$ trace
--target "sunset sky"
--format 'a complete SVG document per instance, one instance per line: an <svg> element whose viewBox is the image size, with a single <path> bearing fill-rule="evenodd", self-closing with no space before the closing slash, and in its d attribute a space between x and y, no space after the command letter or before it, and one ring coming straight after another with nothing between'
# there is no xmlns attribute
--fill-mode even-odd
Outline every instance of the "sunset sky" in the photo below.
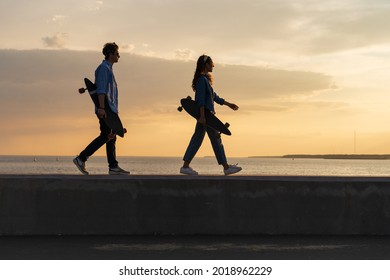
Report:
<svg viewBox="0 0 390 280"><path fill-rule="evenodd" d="M17 0L0 3L0 93L1 101L0 120L1 136L0 155L76 155L100 132L89 96L78 94L77 89L83 86L83 77L93 78L94 71L103 59L101 50L105 42L114 41L120 46L121 59L114 67L120 94L119 107L121 119L129 133L117 142L117 155L152 156L182 156L194 129L195 120L186 114L177 112L180 98L193 94L190 86L197 57L205 53L211 56L215 63L214 74L214 89L222 97L240 106L238 112L216 105L217 115L222 121L231 123L232 136L222 136L228 157L241 157L263 155L346 153L390 153L390 67L390 2L386 0L332 0L328 1L306 0L117 0L113 1L73 0ZM205 156L213 154L207 137L198 155ZM104 148L97 154L104 155Z"/></svg>

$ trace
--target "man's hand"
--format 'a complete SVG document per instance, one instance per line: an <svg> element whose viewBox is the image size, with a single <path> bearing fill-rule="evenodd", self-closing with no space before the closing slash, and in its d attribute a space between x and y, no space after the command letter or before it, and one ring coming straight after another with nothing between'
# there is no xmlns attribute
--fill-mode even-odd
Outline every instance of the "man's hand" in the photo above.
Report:
<svg viewBox="0 0 390 280"><path fill-rule="evenodd" d="M105 101L106 95L104 94L100 94L99 96L98 94L99 107L97 113L98 117L101 118L101 119L106 117L105 106Z"/></svg>
<svg viewBox="0 0 390 280"><path fill-rule="evenodd" d="M97 112L98 117L101 118L106 118L106 114L105 109L101 108L99 108Z"/></svg>

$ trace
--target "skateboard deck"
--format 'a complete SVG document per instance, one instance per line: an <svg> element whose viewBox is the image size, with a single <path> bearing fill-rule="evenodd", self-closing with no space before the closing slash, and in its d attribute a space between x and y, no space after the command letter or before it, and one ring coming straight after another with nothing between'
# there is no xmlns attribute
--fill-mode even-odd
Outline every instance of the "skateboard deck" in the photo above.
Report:
<svg viewBox="0 0 390 280"><path fill-rule="evenodd" d="M103 119L109 128L111 128L112 132L116 134L121 137L124 137L124 133L126 132L126 129L124 129L121 121L118 114L114 113L110 108L108 104L107 97L105 100L105 107L106 117ZM96 85L88 79L86 77L84 80L87 89L92 100L96 107L99 107L98 95L96 93ZM81 94L85 92L85 89L79 89L79 93Z"/></svg>
<svg viewBox="0 0 390 280"><path fill-rule="evenodd" d="M223 124L214 114L207 110L205 110L206 125L216 130L221 133L228 135L232 135L229 129L228 130L229 123ZM187 97L180 100L182 107L177 108L179 109L177 110L181 111L183 107L185 111L190 115L196 119L199 119L200 115L200 107L195 101L190 98L192 97Z"/></svg>

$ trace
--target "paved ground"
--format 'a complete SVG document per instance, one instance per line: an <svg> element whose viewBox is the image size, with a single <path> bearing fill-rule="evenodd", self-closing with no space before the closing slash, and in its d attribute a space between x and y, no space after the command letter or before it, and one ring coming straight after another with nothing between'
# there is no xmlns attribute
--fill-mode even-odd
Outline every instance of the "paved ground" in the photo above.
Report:
<svg viewBox="0 0 390 280"><path fill-rule="evenodd" d="M202 260L211 259L253 259L286 260L292 259L301 260L365 260L390 259L390 236L57 236L24 236L22 237L0 237L0 259L17 260L47 260L51 259L62 260L115 260L136 259L143 260L152 259L185 260L198 259Z"/></svg>

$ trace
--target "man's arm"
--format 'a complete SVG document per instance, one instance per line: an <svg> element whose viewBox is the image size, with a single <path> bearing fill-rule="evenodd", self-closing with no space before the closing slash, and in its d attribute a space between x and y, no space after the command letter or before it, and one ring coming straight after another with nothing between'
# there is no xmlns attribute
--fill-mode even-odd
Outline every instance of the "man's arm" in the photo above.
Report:
<svg viewBox="0 0 390 280"><path fill-rule="evenodd" d="M104 118L106 117L105 106L105 98L106 98L105 94L99 94L98 97L99 105L99 109L98 107L97 113L99 118Z"/></svg>

